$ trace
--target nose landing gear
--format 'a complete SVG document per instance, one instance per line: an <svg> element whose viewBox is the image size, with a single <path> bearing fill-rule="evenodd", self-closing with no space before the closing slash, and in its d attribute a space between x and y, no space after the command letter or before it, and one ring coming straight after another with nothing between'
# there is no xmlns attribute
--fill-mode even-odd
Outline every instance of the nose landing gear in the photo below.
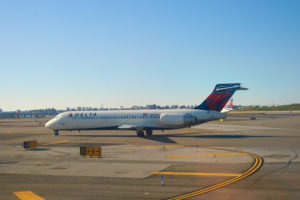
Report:
<svg viewBox="0 0 300 200"><path fill-rule="evenodd" d="M58 130L54 130L54 134L55 136L59 136L59 131Z"/></svg>

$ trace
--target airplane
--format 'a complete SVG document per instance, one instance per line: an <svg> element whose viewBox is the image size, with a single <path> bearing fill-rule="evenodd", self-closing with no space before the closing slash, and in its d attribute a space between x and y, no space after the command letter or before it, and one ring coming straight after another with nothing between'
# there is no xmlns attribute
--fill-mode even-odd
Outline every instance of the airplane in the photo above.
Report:
<svg viewBox="0 0 300 200"><path fill-rule="evenodd" d="M233 100L232 98L229 102L229 104L221 110L221 113L225 113L233 110Z"/></svg>
<svg viewBox="0 0 300 200"><path fill-rule="evenodd" d="M166 130L184 128L189 127L211 121L226 118L226 114L219 112L222 110L229 100L237 90L246 90L249 88L243 88L240 83L228 83L224 84L217 84L211 94L199 105L191 109L168 109L146 110L129 110L107 111L68 111L59 114L45 124L46 127L53 130L55 136L59 136L59 131L88 130L135 130L138 137L144 137L144 130L147 136L151 136L154 129L155 130Z"/></svg>

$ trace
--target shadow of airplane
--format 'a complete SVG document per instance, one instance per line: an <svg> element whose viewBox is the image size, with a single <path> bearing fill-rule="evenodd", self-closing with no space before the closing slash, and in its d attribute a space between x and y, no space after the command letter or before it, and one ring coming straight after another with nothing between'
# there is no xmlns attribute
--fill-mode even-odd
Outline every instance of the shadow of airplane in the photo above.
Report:
<svg viewBox="0 0 300 200"><path fill-rule="evenodd" d="M225 135L221 134L223 135L219 135L213 134L215 135L198 135L194 136L186 135L171 135L168 137L185 137L202 138L218 138L225 139L242 138L262 138L275 137L279 137L277 136L258 136L242 135Z"/></svg>
<svg viewBox="0 0 300 200"><path fill-rule="evenodd" d="M150 140L151 140L164 143L176 144L176 141L173 140L168 137L169 136L163 135L152 135L150 138L149 136L139 137L140 138ZM135 138L138 136L134 135L67 135L65 136L80 137L89 137L106 138L122 137L125 138Z"/></svg>
<svg viewBox="0 0 300 200"><path fill-rule="evenodd" d="M207 139L211 138L220 139L232 139L251 138L262 138L275 137L279 137L277 136L260 136L240 135L232 135L224 134L216 135L218 134L210 135L194 135L196 134L200 134L198 133L192 132L194 133L172 134L172 133L160 135L152 135L151 137L147 136L143 137L139 137L142 139L150 140L163 143L176 144L178 143L172 139L170 138L200 138ZM79 137L88 137L107 138L121 137L124 138L135 138L138 136L134 135L84 135L80 134L82 135L68 135L66 136Z"/></svg>
<svg viewBox="0 0 300 200"><path fill-rule="evenodd" d="M122 137L129 137L134 138L138 136L134 135L65 135L65 136L80 137L98 137L102 138L100 137L107 138Z"/></svg>
<svg viewBox="0 0 300 200"><path fill-rule="evenodd" d="M51 148L46 148L39 147L35 148L31 148L27 149L29 151L46 151L50 149Z"/></svg>

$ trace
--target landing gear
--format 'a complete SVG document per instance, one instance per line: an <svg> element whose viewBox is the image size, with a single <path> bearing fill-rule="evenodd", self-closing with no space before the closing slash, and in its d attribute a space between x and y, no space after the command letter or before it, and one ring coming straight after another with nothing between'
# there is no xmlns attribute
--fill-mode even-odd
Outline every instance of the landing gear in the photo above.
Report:
<svg viewBox="0 0 300 200"><path fill-rule="evenodd" d="M140 137L144 137L144 132L141 130L137 130L137 136Z"/></svg>
<svg viewBox="0 0 300 200"><path fill-rule="evenodd" d="M152 137L152 130L150 129L146 129L146 135L150 137L151 135Z"/></svg>
<svg viewBox="0 0 300 200"><path fill-rule="evenodd" d="M58 130L54 130L54 134L55 136L59 136L59 131Z"/></svg>

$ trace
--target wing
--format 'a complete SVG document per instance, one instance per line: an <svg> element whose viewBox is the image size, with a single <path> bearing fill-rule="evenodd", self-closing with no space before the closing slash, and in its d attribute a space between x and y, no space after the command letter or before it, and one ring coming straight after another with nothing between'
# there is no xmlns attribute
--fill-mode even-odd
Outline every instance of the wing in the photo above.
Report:
<svg viewBox="0 0 300 200"><path fill-rule="evenodd" d="M138 124L140 125L130 124L123 124L119 126L118 129L134 130L143 130L149 128L157 128L155 127L144 125L142 125Z"/></svg>
<svg viewBox="0 0 300 200"><path fill-rule="evenodd" d="M128 124L124 124L120 126L119 125L118 129L143 129L143 127L135 125Z"/></svg>

